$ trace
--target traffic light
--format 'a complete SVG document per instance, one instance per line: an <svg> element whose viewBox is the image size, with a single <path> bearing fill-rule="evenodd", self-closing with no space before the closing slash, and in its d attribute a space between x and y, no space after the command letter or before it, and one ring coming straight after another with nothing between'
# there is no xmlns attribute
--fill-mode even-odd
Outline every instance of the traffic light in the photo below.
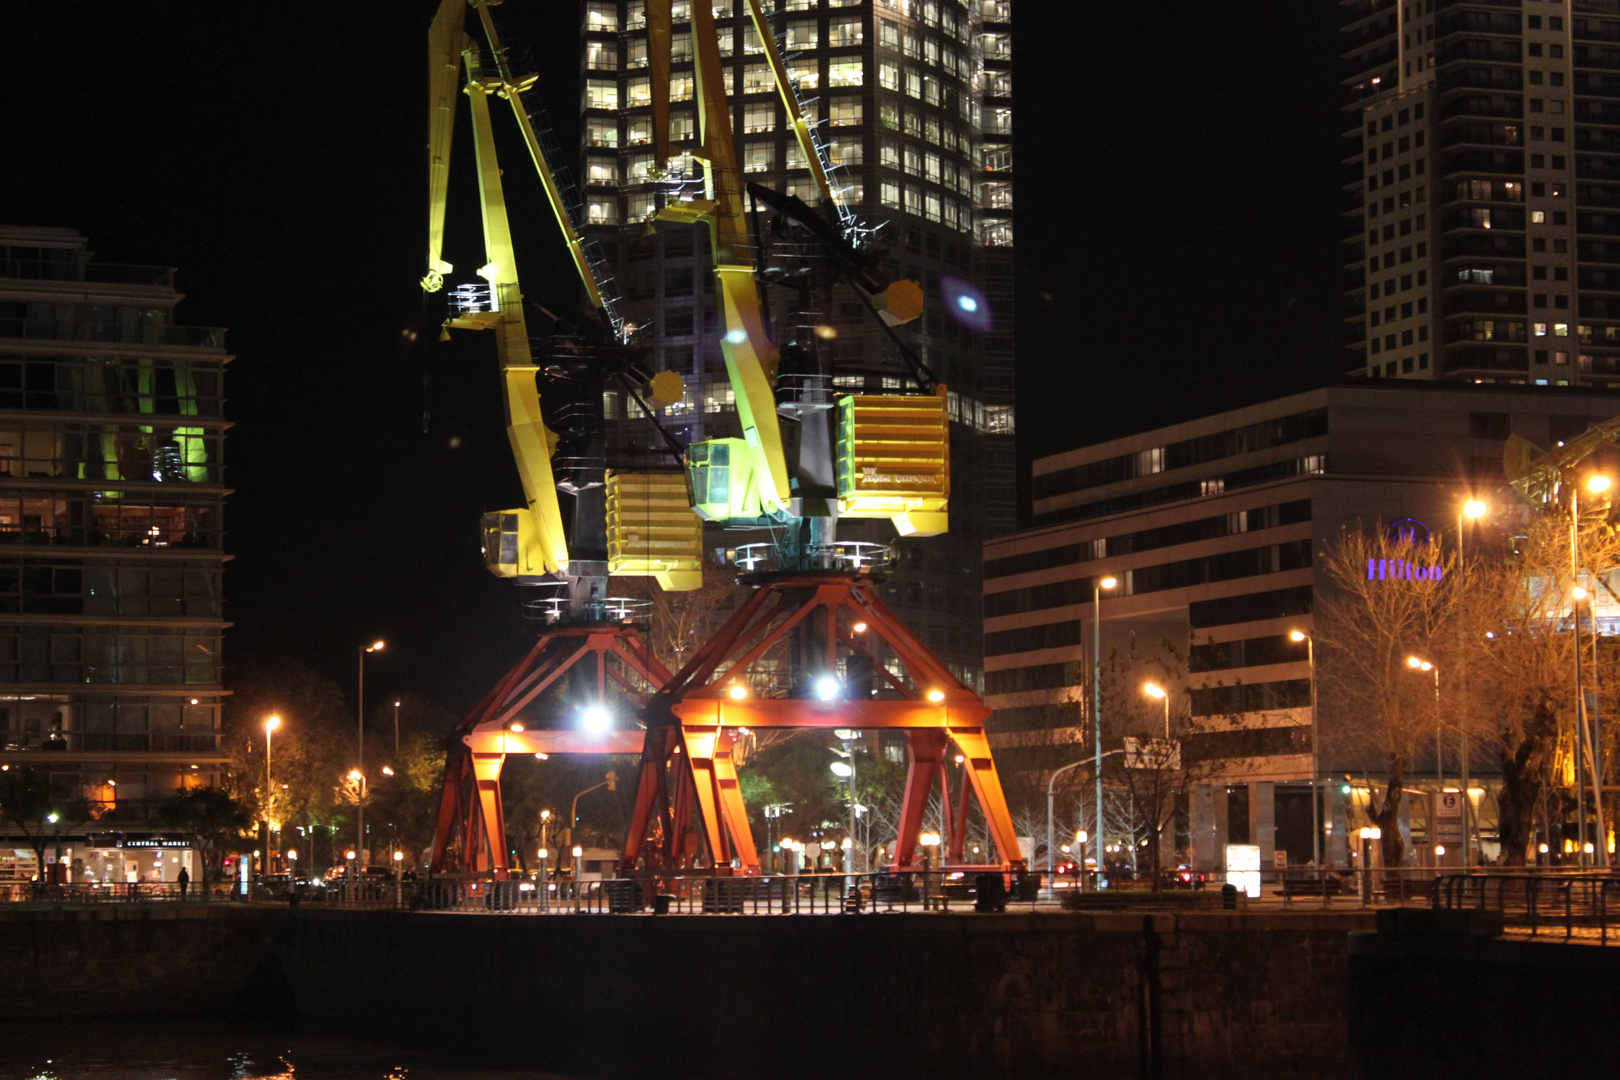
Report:
<svg viewBox="0 0 1620 1080"><path fill-rule="evenodd" d="M606 784L609 791L615 791L617 779L616 771L609 771L606 775Z"/></svg>

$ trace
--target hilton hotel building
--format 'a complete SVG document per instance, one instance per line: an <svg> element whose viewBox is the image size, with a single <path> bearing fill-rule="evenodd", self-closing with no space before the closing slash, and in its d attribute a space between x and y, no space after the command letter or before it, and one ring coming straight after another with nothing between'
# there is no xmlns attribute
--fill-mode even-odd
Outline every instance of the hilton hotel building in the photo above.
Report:
<svg viewBox="0 0 1620 1080"><path fill-rule="evenodd" d="M1190 710L1197 733L1183 741L1185 757L1213 764L1215 781L1197 786L1189 810L1190 835L1181 838L1201 868L1216 868L1225 843L1258 843L1266 866L1280 848L1295 866L1311 860L1310 671L1305 646L1289 640L1292 629L1310 630L1324 546L1342 527L1412 518L1445 537L1453 534L1464 499L1485 498L1497 525L1511 525L1521 503L1501 478L1504 441L1511 432L1548 447L1620 412L1620 394L1523 388L1366 383L1317 390L1040 459L1033 463L1033 527L986 542L984 572L986 679L992 744L1003 767L1044 784L1051 768L1090 757L1091 733L1082 727L1081 699L1090 680L1094 582L1112 575L1119 584L1101 598L1102 653L1135 637L1146 648L1167 637L1188 655L1187 692L1175 704ZM1324 821L1343 821L1340 787L1330 784ZM1344 864L1343 828L1331 832L1326 850L1336 864Z"/></svg>

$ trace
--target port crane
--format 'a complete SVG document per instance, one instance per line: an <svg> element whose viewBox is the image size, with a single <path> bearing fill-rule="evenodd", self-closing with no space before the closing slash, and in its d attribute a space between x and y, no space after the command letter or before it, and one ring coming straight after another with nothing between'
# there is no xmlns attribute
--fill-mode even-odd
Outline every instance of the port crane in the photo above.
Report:
<svg viewBox="0 0 1620 1080"><path fill-rule="evenodd" d="M655 217L707 226L724 326L721 348L742 434L694 442L684 456L694 518L730 529L768 529L771 540L737 548L738 580L753 591L723 628L673 676L642 663L642 761L623 865L658 874L706 865L715 873L761 872L736 774L737 747L746 730L772 727L903 731L908 749L908 775L891 866L912 867L925 808L936 783L946 810L946 857L961 865L970 792L980 807L1003 868L1023 865L984 728L989 708L895 618L877 589L891 554L886 545L838 540L839 518L887 519L901 536L937 535L948 527L949 433L944 387L913 357L914 393L836 393L829 355L783 318L773 327L764 306L770 284L787 282L807 297L817 277L847 285L890 331L922 313L922 294L916 283L883 281L857 247L859 227L830 181L828 164L758 0L746 0L786 114L833 220L827 221L800 201L741 183L714 12L706 3L691 6L701 177L671 175L668 129L673 4L667 0L646 3L655 156L671 182ZM530 503L528 535L520 513L513 546L554 574L564 565L560 518L547 518L544 453L550 431L510 404L536 366L511 363L527 340L495 312L474 309L450 323L496 329L506 375L513 436ZM434 148L448 147L448 123L438 105L455 87L443 69L466 5L476 7L497 60L493 76L466 40L460 52L471 97L506 95L517 112L533 77L514 75L496 39L490 0L445 0L435 24ZM473 715L491 753L516 735L525 749L540 737L517 718L519 697L541 693L557 675L516 670ZM442 816L434 866L446 841L446 820L461 822L469 851L482 831L490 865L459 864L504 874L497 801L475 752L473 770L483 801L459 818ZM504 214L492 215L499 173L484 179L486 152L479 150L484 205L490 303L515 307L516 277L502 266ZM784 266L763 265L764 238L749 229L749 202L764 201L772 214L771 236L800 254L800 281ZM593 303L612 326L611 302L571 218L557 214ZM442 234L431 229L427 288L442 280ZM537 168L548 169L531 121L523 125ZM434 157L435 206L442 200L438 157ZM950 748L955 745L958 780L953 799Z"/></svg>

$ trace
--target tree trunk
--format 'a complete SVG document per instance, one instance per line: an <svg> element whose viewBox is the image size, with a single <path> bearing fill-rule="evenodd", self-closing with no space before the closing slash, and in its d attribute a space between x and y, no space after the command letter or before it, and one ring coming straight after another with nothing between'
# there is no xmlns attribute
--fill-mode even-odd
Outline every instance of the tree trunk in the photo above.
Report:
<svg viewBox="0 0 1620 1080"><path fill-rule="evenodd" d="M1398 868L1404 860L1404 842L1399 828L1400 812L1404 798L1404 760L1398 759L1393 761L1390 775L1383 802L1371 816L1376 821L1381 832L1380 845L1384 868Z"/></svg>
<svg viewBox="0 0 1620 1080"><path fill-rule="evenodd" d="M1530 709L1521 736L1516 740L1511 736L1503 739L1504 752L1501 756L1503 782L1498 799L1501 846L1500 864L1506 866L1521 866L1526 864L1535 832L1536 818L1544 793L1547 756L1556 727L1556 718L1548 699L1542 698Z"/></svg>

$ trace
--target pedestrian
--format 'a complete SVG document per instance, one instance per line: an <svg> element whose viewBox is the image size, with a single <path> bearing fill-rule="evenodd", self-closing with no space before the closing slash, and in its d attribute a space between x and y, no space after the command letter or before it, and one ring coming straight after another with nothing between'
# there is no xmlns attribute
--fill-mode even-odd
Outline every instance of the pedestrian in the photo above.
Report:
<svg viewBox="0 0 1620 1080"><path fill-rule="evenodd" d="M190 876L188 870L182 866L179 872L177 879L179 887L180 897L182 900L186 899L190 880Z"/></svg>

